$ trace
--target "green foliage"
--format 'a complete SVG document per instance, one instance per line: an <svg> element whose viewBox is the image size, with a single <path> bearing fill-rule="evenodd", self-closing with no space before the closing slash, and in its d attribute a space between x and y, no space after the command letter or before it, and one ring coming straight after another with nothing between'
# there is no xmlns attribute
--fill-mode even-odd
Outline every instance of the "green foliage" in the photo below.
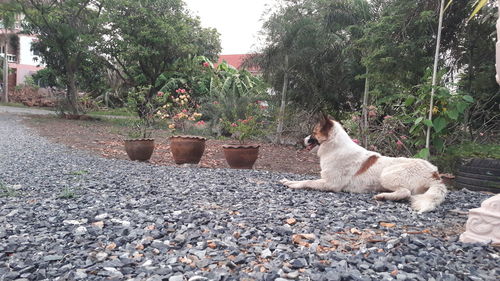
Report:
<svg viewBox="0 0 500 281"><path fill-rule="evenodd" d="M136 138L147 138L151 137L151 130L153 129L157 116L157 112L160 107L166 105L168 102L168 95L160 94L155 95L153 98L149 98L149 94L153 86L149 85L147 86L138 86L135 90L131 90L128 95L127 105L130 111L136 112L140 118L133 121L133 132L131 133L131 137Z"/></svg>
<svg viewBox="0 0 500 281"><path fill-rule="evenodd" d="M471 142L467 142L457 145L450 146L446 149L446 153L445 153L431 157L431 161L437 165L441 171L455 173L459 165L463 159L479 158L500 159L500 146L497 144L482 144Z"/></svg>
<svg viewBox="0 0 500 281"><path fill-rule="evenodd" d="M4 184L0 182L0 197L15 197L19 195L18 191L14 188L11 186L4 185Z"/></svg>
<svg viewBox="0 0 500 281"><path fill-rule="evenodd" d="M88 112L89 115L106 116L125 116L132 117L137 116L137 113L135 112L136 111L132 112L127 108L116 108L112 109L109 109L99 110Z"/></svg>
<svg viewBox="0 0 500 281"><path fill-rule="evenodd" d="M180 59L193 55L205 55L212 58L221 50L218 41L218 34L211 29L202 28L198 19L191 17L185 9L183 1L177 0L110 0L105 2L106 20L105 36L110 39L97 47L102 53L109 54L108 66L115 70L127 85L134 87L151 85L150 90L146 98L151 99L164 85L165 80L171 77L161 77L166 71L171 70L173 65Z"/></svg>
<svg viewBox="0 0 500 281"><path fill-rule="evenodd" d="M307 0L305 1L287 1L269 16L263 27L265 33L266 47L261 51L262 55L254 57L254 62L262 68L265 78L276 90L282 89L284 73L288 73L290 83L287 95L291 101L312 110L317 110L322 107L327 107L333 109L337 112L348 109L359 103L360 95L363 91L364 82L354 78L363 74L365 70L361 63L359 50L351 47L353 42L359 35L364 23L371 17L368 2L363 0L331 1ZM289 59L289 65L287 69L284 60L287 55Z"/></svg>
<svg viewBox="0 0 500 281"><path fill-rule="evenodd" d="M62 84L58 75L56 71L49 67L44 68L38 71L34 74L32 75L33 79L36 83L42 87L62 87Z"/></svg>
<svg viewBox="0 0 500 281"><path fill-rule="evenodd" d="M206 119L210 121L211 128L219 134L224 134L228 132L223 124L221 124L221 118L225 122L233 123L239 120L244 120L258 112L249 112L250 109L258 108L257 102L270 97L266 93L267 85L263 82L261 78L254 76L245 70L237 70L230 67L225 63L221 63L218 67L214 75L211 80L210 91L208 95L201 100L203 105L201 109Z"/></svg>
<svg viewBox="0 0 500 281"><path fill-rule="evenodd" d="M171 95L170 93L167 103L162 106L156 113L161 119L168 120L168 127L171 131L175 131L179 130L185 134L186 130L192 127L194 122L198 121L202 115L202 114L198 112L199 105L192 99L191 95L192 91L188 91L184 88L180 88L175 90ZM159 94L164 95L169 95L162 93L164 92L159 92ZM198 125L202 125L203 122L194 124Z"/></svg>
<svg viewBox="0 0 500 281"><path fill-rule="evenodd" d="M31 0L15 0L19 5L26 21L24 27L25 32L37 35L38 41L33 47L40 52L42 61L49 66L67 87L65 106L74 114L79 114L79 109L77 103L78 77L84 70L89 61L93 61L92 45L101 40L99 32L102 3L98 0L91 0L81 1L77 0L57 1Z"/></svg>
<svg viewBox="0 0 500 281"><path fill-rule="evenodd" d="M73 175L84 175L90 173L86 170L77 170L79 171L74 171L68 174Z"/></svg>
<svg viewBox="0 0 500 281"><path fill-rule="evenodd" d="M65 187L60 193L58 196L59 199L72 199L77 197L77 195L76 190L68 187Z"/></svg>
<svg viewBox="0 0 500 281"><path fill-rule="evenodd" d="M448 148L447 153L454 156L462 158L481 158L500 159L500 146L497 144L480 144L471 142L467 142L459 145L452 146Z"/></svg>
<svg viewBox="0 0 500 281"><path fill-rule="evenodd" d="M179 59L166 71L159 76L156 83L160 88L160 92L172 93L181 88L187 90L193 97L195 99L208 95L210 91L210 86L214 73L213 65L207 57L203 56L187 56L189 57Z"/></svg>
<svg viewBox="0 0 500 281"><path fill-rule="evenodd" d="M246 111L245 115L245 119L239 119L233 122L227 119L221 118L220 122L222 123L223 128L230 133L232 137L236 138L240 143L244 143L245 140L255 138L263 135L264 131L264 123L262 111L258 104L249 104Z"/></svg>
<svg viewBox="0 0 500 281"><path fill-rule="evenodd" d="M445 148L446 142L449 136L459 133L456 129L461 125L466 123L465 114L466 111L474 101L472 97L459 91L452 93L446 88L437 86L435 92L434 100L433 117L433 121L423 118L427 115L428 107L428 102L430 99L430 85L427 83L419 86L416 96L411 95L407 96L403 106L401 108L399 114L402 119L412 124L409 130L409 134L415 147L421 147L425 142L426 135L425 133L427 126L432 127L431 141L436 152L443 152ZM425 150L424 155L430 152Z"/></svg>

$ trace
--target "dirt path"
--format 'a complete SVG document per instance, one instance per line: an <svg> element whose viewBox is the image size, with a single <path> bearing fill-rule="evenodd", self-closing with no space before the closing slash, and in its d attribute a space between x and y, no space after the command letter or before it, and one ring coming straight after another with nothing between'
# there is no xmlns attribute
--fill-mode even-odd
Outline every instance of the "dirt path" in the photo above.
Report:
<svg viewBox="0 0 500 281"><path fill-rule="evenodd" d="M108 158L128 159L123 146L123 141L126 128L114 126L106 122L96 121L68 120L45 116L28 116L23 123L32 128L39 134L57 143L63 144L73 148L86 150ZM262 146L254 169L301 174L319 174L319 162L318 157L305 150L289 146L283 146L266 143L258 143ZM223 154L222 145L230 143L230 141L209 139L206 144L206 149L200 163L200 167L211 168L229 168ZM176 166L169 150L169 142L164 132L155 132L156 147L150 162L154 164Z"/></svg>

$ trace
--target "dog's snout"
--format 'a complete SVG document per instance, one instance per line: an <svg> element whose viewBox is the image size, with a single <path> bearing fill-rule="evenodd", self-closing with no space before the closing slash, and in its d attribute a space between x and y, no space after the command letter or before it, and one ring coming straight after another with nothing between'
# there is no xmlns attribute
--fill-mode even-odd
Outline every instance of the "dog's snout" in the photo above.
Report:
<svg viewBox="0 0 500 281"><path fill-rule="evenodd" d="M309 145L309 141L311 137L310 135L304 138L304 144L305 146Z"/></svg>
<svg viewBox="0 0 500 281"><path fill-rule="evenodd" d="M304 144L305 146L314 145L318 145L319 143L317 139L310 135L308 136L304 139Z"/></svg>

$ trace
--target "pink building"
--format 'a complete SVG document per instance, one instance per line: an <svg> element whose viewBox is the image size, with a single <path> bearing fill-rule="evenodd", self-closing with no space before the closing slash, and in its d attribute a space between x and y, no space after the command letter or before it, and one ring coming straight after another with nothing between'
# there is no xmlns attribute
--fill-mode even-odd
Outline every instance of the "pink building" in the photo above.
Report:
<svg viewBox="0 0 500 281"><path fill-rule="evenodd" d="M9 76L9 85L14 86L23 84L26 76L31 75L44 68L38 53L33 51L32 48L33 43L37 40L36 36L23 34L20 33L20 25L18 24L12 29L4 29L0 22L0 41L5 42L2 40L8 35L10 43L7 48L7 60L8 60L11 73ZM2 42L0 49L0 56L5 57L5 47Z"/></svg>

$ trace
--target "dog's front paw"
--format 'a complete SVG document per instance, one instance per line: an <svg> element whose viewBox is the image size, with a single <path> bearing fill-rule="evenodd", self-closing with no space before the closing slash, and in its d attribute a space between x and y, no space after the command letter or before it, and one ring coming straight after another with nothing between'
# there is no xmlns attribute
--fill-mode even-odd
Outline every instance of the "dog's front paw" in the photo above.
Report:
<svg viewBox="0 0 500 281"><path fill-rule="evenodd" d="M385 200L385 198L383 194L381 193L376 195L375 196L374 194L373 199L378 200Z"/></svg>
<svg viewBox="0 0 500 281"><path fill-rule="evenodd" d="M285 179L283 179L279 182L286 186L293 189L299 189L303 188L302 183L299 181L292 181Z"/></svg>

